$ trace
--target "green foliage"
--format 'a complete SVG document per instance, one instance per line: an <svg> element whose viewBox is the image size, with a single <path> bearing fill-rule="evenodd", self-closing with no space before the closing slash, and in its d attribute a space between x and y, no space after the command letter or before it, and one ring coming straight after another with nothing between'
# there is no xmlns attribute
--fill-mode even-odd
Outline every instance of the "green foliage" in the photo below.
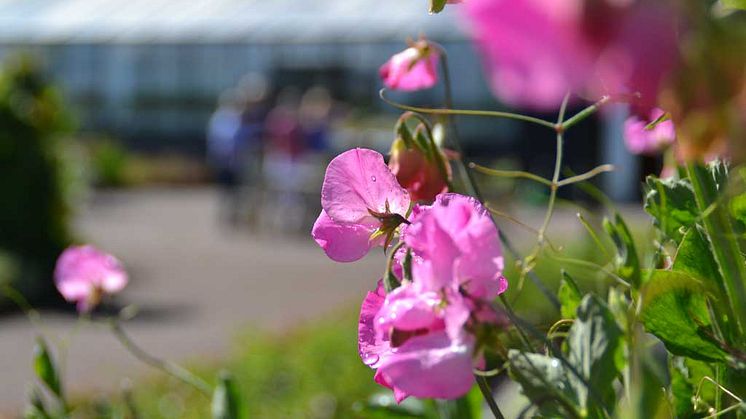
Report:
<svg viewBox="0 0 746 419"><path fill-rule="evenodd" d="M43 384L58 398L62 398L62 385L58 370L53 360L48 347L43 338L38 338L34 350L34 370L36 375Z"/></svg>
<svg viewBox="0 0 746 419"><path fill-rule="evenodd" d="M562 270L561 274L562 276L557 294L561 305L561 317L567 319L574 318L578 307L581 301L581 295L578 287L575 281L566 271Z"/></svg>
<svg viewBox="0 0 746 419"><path fill-rule="evenodd" d="M239 391L232 375L226 371L221 371L218 378L218 382L213 394L211 409L213 419L238 419L242 417L241 412Z"/></svg>
<svg viewBox="0 0 746 419"><path fill-rule="evenodd" d="M706 361L725 361L729 356L715 340L706 300L707 288L699 281L686 273L673 271L657 270L652 275L642 292L643 297L641 311L641 319L647 331L658 337L672 354L690 357Z"/></svg>
<svg viewBox="0 0 746 419"><path fill-rule="evenodd" d="M244 334L236 340L233 355L214 366L202 362L189 368L208 381L213 380L223 368L233 375L243 418L291 418L322 417L343 419L368 417L358 413L359 403L369 399L371 395L381 392L382 387L373 381L373 371L362 363L357 351L357 309L340 312L300 325L292 331L280 334L257 331ZM132 387L131 404L137 408L142 418L202 419L211 416L211 401L194 389L174 379L156 374L152 379L139 381ZM94 417L95 399L81 400L75 406L76 417ZM114 409L120 409L126 401L109 393L107 397Z"/></svg>
<svg viewBox="0 0 746 419"><path fill-rule="evenodd" d="M722 4L727 8L731 9L735 9L746 10L746 0L721 0Z"/></svg>
<svg viewBox="0 0 746 419"><path fill-rule="evenodd" d="M683 236L683 231L693 225L699 213L694 196L694 192L689 181L685 179L660 179L654 176L648 176L646 180L646 189L644 209L652 216L655 224L667 239L673 240L677 244Z"/></svg>
<svg viewBox="0 0 746 419"><path fill-rule="evenodd" d="M581 411L592 412L599 414L603 411L605 406L613 406L614 395L612 384L622 367L621 353L622 332L613 315L604 302L594 295L588 294L583 299L577 311L577 318L570 331L567 340L567 345L569 349L568 361L582 377L582 385L576 382L576 391L579 397Z"/></svg>
<svg viewBox="0 0 746 419"><path fill-rule="evenodd" d="M101 186L114 187L126 186L129 182L127 175L127 168L130 162L130 157L126 149L118 143L109 139L105 139L90 144L90 158L91 164L94 174L96 184Z"/></svg>
<svg viewBox="0 0 746 419"><path fill-rule="evenodd" d="M64 164L58 138L69 130L70 124L64 105L56 91L29 59L21 58L6 63L0 75L0 183L0 194L3 198L3 204L0 208L0 251L17 260L18 272L11 280L14 287L31 299L56 295L50 279L56 257L70 242L70 215Z"/></svg>
<svg viewBox="0 0 746 419"><path fill-rule="evenodd" d="M616 269L620 277L624 278L636 288L641 284L641 272L639 259L633 239L629 229L620 214L616 213L613 220L608 219L604 219L603 226L615 244L617 251L615 262Z"/></svg>
<svg viewBox="0 0 746 419"><path fill-rule="evenodd" d="M592 294L588 294L583 299L577 310L577 318L570 330L567 340L567 353L560 358L560 354L554 357L511 350L509 356L511 376L520 383L524 393L537 407L543 415L552 416L576 415L595 417L601 417L613 407L614 394L612 383L617 378L622 367L622 331L605 303Z"/></svg>
<svg viewBox="0 0 746 419"><path fill-rule="evenodd" d="M712 364L683 357L673 356L669 358L669 370L671 377L671 383L670 390L673 404L677 417L684 418L694 417L695 413L692 401L701 385L702 381L704 377L715 377L715 373ZM698 397L707 404L714 405L715 396L715 392L712 386L702 386Z"/></svg>
<svg viewBox="0 0 746 419"><path fill-rule="evenodd" d="M443 10L447 2L447 0L429 0L429 12L432 13L438 13Z"/></svg>

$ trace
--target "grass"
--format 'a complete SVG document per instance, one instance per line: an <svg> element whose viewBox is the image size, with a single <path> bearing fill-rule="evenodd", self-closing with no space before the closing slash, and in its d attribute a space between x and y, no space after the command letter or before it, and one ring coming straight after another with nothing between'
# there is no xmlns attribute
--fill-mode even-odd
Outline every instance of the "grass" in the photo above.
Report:
<svg viewBox="0 0 746 419"><path fill-rule="evenodd" d="M250 331L237 339L233 356L220 366L199 364L190 368L209 382L213 382L220 368L225 368L233 374L240 388L243 407L249 418L361 418L354 408L355 403L365 400L381 388L372 381L373 371L362 364L357 353L357 310L344 310L336 314L305 325L285 334L270 334ZM209 401L195 390L171 378L159 377L136 383L131 389L131 404L141 418L209 418ZM77 403L76 409L78 417L133 417L123 393L101 400L84 400Z"/></svg>

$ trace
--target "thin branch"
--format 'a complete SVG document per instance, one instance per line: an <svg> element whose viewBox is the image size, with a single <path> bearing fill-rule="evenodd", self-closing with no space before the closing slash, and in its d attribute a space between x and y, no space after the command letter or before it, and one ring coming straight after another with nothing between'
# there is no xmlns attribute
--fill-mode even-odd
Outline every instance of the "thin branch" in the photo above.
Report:
<svg viewBox="0 0 746 419"><path fill-rule="evenodd" d="M507 112L480 110L465 110L453 109L433 108L419 107L402 104L391 100L385 96L386 89L382 88L379 93L380 98L388 104L396 108L425 114L444 115L456 115L473 116L490 117L517 120L532 123L550 128L554 131L556 130L555 124L551 122L538 118L525 115Z"/></svg>
<svg viewBox="0 0 746 419"><path fill-rule="evenodd" d="M491 411L496 419L504 419L503 415L494 399L491 389L484 376L476 375L475 377L478 384L481 392Z"/></svg>
<svg viewBox="0 0 746 419"><path fill-rule="evenodd" d="M471 162L473 163L469 163L468 167L476 171L490 176L514 178L525 178L545 185L551 187L552 183L551 181L542 177L529 172L522 171L506 170L493 169Z"/></svg>
<svg viewBox="0 0 746 419"><path fill-rule="evenodd" d="M602 173L610 172L616 169L612 164L605 164L596 167L585 173L567 178L562 180L558 182L557 186L560 187L588 180Z"/></svg>
<svg viewBox="0 0 746 419"><path fill-rule="evenodd" d="M148 353L131 340L122 327L117 319L112 319L109 324L113 333L123 346L127 350L136 358L146 364L178 379L196 389L209 400L211 396L212 389L206 382L184 368L168 361L162 360Z"/></svg>

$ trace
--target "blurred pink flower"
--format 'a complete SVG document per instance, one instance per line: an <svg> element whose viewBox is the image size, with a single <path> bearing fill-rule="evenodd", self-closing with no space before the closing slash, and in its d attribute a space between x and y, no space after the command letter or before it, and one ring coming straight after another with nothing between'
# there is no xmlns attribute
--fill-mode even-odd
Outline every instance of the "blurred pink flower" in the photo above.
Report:
<svg viewBox="0 0 746 419"><path fill-rule="evenodd" d="M121 264L115 257L101 251L90 245L68 247L58 258L55 270L55 282L58 289L66 301L77 303L78 312L87 312L93 309L100 301L103 296L114 294L120 291L127 285L128 276Z"/></svg>
<svg viewBox="0 0 746 419"><path fill-rule="evenodd" d="M624 137L625 143L629 151L635 154L650 155L655 155L660 153L675 143L676 135L673 121L667 120L658 123L654 127L647 129L648 125L664 115L664 111L660 109L656 108L651 111L649 120L643 120L636 116L631 116L624 122Z"/></svg>
<svg viewBox="0 0 746 419"><path fill-rule="evenodd" d="M348 262L360 259L374 246L383 244L386 237L391 234L404 221L410 205L410 198L406 190L401 187L385 163L382 154L372 150L357 148L343 153L332 160L327 168L321 192L322 211L312 228L312 236L331 259L341 262Z"/></svg>
<svg viewBox="0 0 746 419"><path fill-rule="evenodd" d="M418 40L410 47L401 52L394 55L383 65L379 68L379 74L386 87L394 90L413 91L429 88L433 86L437 83L438 76L437 69L439 54L424 40Z"/></svg>
<svg viewBox="0 0 746 419"><path fill-rule="evenodd" d="M504 262L497 229L485 208L474 198L452 193L438 195L432 206L418 206L411 216L411 222L402 233L403 240L413 250L413 254L421 258L421 262L413 264L413 276L425 290L438 290L442 288L457 290L462 287L473 297L490 301L507 289L507 282L502 273Z"/></svg>
<svg viewBox="0 0 746 419"><path fill-rule="evenodd" d="M662 82L675 63L677 55L675 12L662 2L594 0L472 0L465 4L466 15L472 35L482 54L492 91L502 100L511 105L528 107L544 110L555 110L567 92L596 99L605 94L641 92L640 106L648 109L654 105Z"/></svg>

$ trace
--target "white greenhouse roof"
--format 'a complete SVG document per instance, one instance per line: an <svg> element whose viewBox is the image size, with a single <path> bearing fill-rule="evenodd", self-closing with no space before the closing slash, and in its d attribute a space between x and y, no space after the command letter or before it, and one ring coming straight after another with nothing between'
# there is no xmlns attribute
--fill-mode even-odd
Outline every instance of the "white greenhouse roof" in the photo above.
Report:
<svg viewBox="0 0 746 419"><path fill-rule="evenodd" d="M437 16L427 14L427 0L0 0L0 44L97 43L246 42L258 43L275 42L343 42L393 40L422 33L441 40L460 39L464 36L457 28L457 12L453 6Z"/></svg>

